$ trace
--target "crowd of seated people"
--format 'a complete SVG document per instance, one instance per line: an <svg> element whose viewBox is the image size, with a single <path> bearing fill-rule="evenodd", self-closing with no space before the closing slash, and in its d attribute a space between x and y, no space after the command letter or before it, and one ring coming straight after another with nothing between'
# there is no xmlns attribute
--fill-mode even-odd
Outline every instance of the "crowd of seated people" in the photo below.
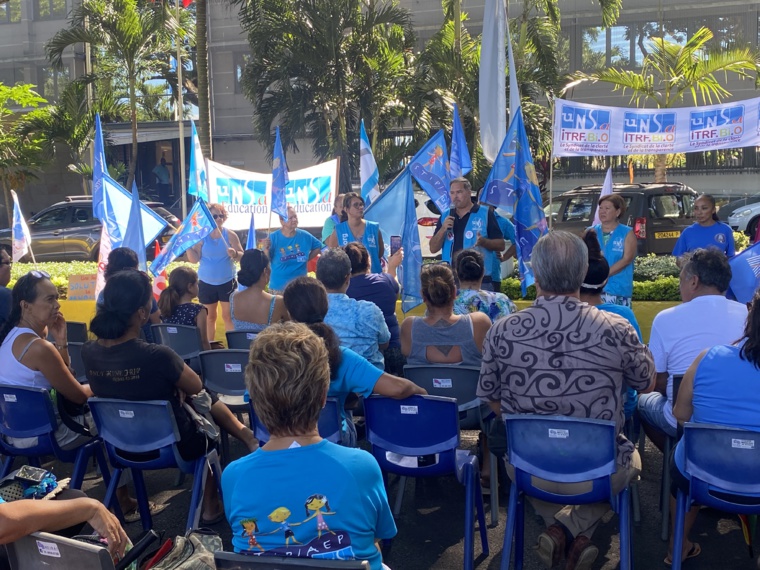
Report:
<svg viewBox="0 0 760 570"><path fill-rule="evenodd" d="M483 256L475 249L459 251L453 269L447 264L424 264L420 277L425 316L407 316L399 325L395 310L400 285L394 276L404 251L389 258L386 273L370 273L369 253L360 242L324 251L317 264L317 279L305 276L290 281L280 296L269 293L270 258L258 248L240 254L239 290L230 296L230 316L236 329L255 331L245 377L254 408L272 438L260 449L250 429L212 394L211 417L250 452L228 466L221 479L226 498L223 505L209 476L202 503L201 524L216 524L226 513L236 552L292 555L295 547L330 533L350 536L353 556L381 569L381 556L375 542L396 534L379 469L369 454L355 448L359 442L351 411L344 408L352 393L365 397L374 394L400 399L426 391L402 377L404 364L480 367L479 397L497 414L551 414L615 420L619 434L614 489L627 485L642 470L640 452L622 434L623 418L633 412L636 395L647 432L659 446L664 434L675 436L675 420L720 424L760 431L756 418L760 405L751 384L757 374L760 337L760 296L756 297L748 316L745 307L724 297L732 272L722 252L698 249L680 262L682 305L662 312L654 321L649 349L644 344L632 310L601 302L610 267L593 230L581 238L559 230L541 238L532 252L538 297L532 305L519 311L505 295L480 290L485 271ZM156 307L149 276L137 270L137 256L125 247L112 250L106 284L89 329L96 338L81 349L88 383L80 384L70 370L65 325L55 287L44 272L33 271L18 279L13 289L10 315L0 332L0 383L45 387L80 407L92 396L139 400L169 400L180 430L179 450L184 458L195 458L217 443L199 434L181 404L203 390L203 382L171 348L153 343L144 330L160 316L164 323L190 325L207 332L207 309L196 301L199 275L187 266L174 269ZM530 501L545 523L534 550L547 569L564 560L569 570L589 569L600 552L591 537L610 505L560 505ZM0 544L36 530L61 531L88 522L97 531L112 538L111 550L122 550L125 535L117 520L99 504L77 493L25 511L20 504L0 506L0 529L5 520L14 528L0 532ZM321 440L315 426L326 397L338 398L344 426L340 446ZM55 436L65 449L77 447L89 438L61 422ZM687 539L698 510L695 506L687 517L682 559L698 556L702 547ZM116 494L128 522L140 517L125 484ZM688 486L680 445L673 461L674 488ZM685 374L677 400L672 396L672 376ZM202 349L210 350L209 335L201 334ZM87 414L74 419L89 427ZM562 492L562 484L546 487ZM666 563L672 562L672 541Z"/></svg>

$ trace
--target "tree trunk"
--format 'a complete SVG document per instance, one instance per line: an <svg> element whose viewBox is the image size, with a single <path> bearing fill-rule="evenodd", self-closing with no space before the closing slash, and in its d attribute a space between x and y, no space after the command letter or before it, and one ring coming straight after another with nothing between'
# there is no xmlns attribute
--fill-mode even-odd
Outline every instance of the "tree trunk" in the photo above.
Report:
<svg viewBox="0 0 760 570"><path fill-rule="evenodd" d="M130 112L132 131L132 146L126 187L127 191L131 192L132 186L135 178L136 164L138 156L137 135L136 93L136 81L134 71L129 71L129 90Z"/></svg>
<svg viewBox="0 0 760 570"><path fill-rule="evenodd" d="M667 155L661 154L656 156L655 161L655 183L663 183L667 182Z"/></svg>
<svg viewBox="0 0 760 570"><path fill-rule="evenodd" d="M208 57L207 26L207 0L196 0L196 55L199 117L198 122L198 133L200 144L204 157L212 158L209 95Z"/></svg>
<svg viewBox="0 0 760 570"><path fill-rule="evenodd" d="M12 228L13 224L11 203L10 194L5 178L2 178L2 184L3 190L6 209L6 213L8 218L8 227Z"/></svg>

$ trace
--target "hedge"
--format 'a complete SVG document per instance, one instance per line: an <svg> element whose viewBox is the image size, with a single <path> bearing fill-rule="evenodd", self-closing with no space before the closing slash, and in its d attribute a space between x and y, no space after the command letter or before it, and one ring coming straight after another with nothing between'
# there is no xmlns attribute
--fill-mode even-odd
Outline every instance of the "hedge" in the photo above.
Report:
<svg viewBox="0 0 760 570"><path fill-rule="evenodd" d="M634 281L633 286L633 301L680 301L679 282L678 277L669 276L658 279L649 281ZM518 299L522 298L520 283L517 278L509 278L502 281L502 292L512 299ZM530 286L527 291L526 300L534 300L536 295L535 286Z"/></svg>

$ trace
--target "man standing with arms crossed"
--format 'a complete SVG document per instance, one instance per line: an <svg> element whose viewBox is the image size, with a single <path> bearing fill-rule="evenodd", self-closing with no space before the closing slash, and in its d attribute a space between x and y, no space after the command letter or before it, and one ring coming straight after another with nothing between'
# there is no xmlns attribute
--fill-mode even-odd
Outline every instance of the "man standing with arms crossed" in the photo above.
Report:
<svg viewBox="0 0 760 570"><path fill-rule="evenodd" d="M483 252L487 268L491 267L495 252L502 252L505 247L504 238L493 212L487 208L473 203L471 197L471 184L466 178L460 177L451 181L450 188L451 207L447 212L443 212L430 241L430 252L435 253L442 250L442 260L452 265L456 253L461 250L476 247ZM485 276L482 287L485 290L492 290L492 280L490 275Z"/></svg>

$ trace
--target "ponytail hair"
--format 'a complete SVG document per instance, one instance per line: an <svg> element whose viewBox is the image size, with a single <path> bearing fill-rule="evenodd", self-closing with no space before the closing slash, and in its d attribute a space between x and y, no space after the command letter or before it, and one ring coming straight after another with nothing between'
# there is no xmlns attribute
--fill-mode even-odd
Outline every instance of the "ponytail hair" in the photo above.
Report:
<svg viewBox="0 0 760 570"><path fill-rule="evenodd" d="M342 359L342 354L340 350L340 342L337 335L329 325L323 322L328 310L328 302L327 291L321 282L311 277L303 276L295 279L288 284L283 292L283 299L287 310L292 320L306 325L318 336L324 340L328 353L331 378L335 378L337 371Z"/></svg>
<svg viewBox="0 0 760 570"><path fill-rule="evenodd" d="M198 282L198 275L196 271L190 267L186 266L180 266L172 270L169 276L169 282L166 288L162 291L158 301L158 307L163 318L169 318L173 313L179 303L180 299L187 291L189 287Z"/></svg>
<svg viewBox="0 0 760 570"><path fill-rule="evenodd" d="M584 233L582 238L588 250L588 268L582 284L580 288L581 293L589 295L596 295L601 293L608 280L610 271L608 262L603 256L597 234L594 229L589 229Z"/></svg>
<svg viewBox="0 0 760 570"><path fill-rule="evenodd" d="M125 270L114 274L107 282L103 292L103 303L97 306L97 313L90 323L90 331L100 339L107 339L111 340L121 338L128 330L132 317L141 307L145 307L151 299L152 293L152 285L149 277L144 272L133 270Z"/></svg>
<svg viewBox="0 0 760 570"><path fill-rule="evenodd" d="M453 303L456 297L456 286L452 270L448 264L428 264L423 266L421 273L421 289L423 300L433 307L444 307Z"/></svg>
<svg viewBox="0 0 760 570"><path fill-rule="evenodd" d="M456 257L455 264L457 276L460 282L474 282L483 278L485 271L484 257L480 252L474 249L466 249L459 252Z"/></svg>
<svg viewBox="0 0 760 570"><path fill-rule="evenodd" d="M757 290L752 300L747 318L743 338L736 342L740 344L742 340L746 341L741 345L740 352L740 358L753 364L756 369L760 369L760 290Z"/></svg>
<svg viewBox="0 0 760 570"><path fill-rule="evenodd" d="M254 284L259 281L264 271L270 264L269 258L262 250L256 249L247 249L244 253L240 261L240 269L237 274L238 282L245 287L250 287Z"/></svg>
<svg viewBox="0 0 760 570"><path fill-rule="evenodd" d="M33 303L36 299L38 295L37 288L37 283L44 279L50 280L39 272L29 272L18 279L12 290L11 310L4 324L0 329L0 344L2 344L12 329L19 325L21 314L21 302Z"/></svg>

